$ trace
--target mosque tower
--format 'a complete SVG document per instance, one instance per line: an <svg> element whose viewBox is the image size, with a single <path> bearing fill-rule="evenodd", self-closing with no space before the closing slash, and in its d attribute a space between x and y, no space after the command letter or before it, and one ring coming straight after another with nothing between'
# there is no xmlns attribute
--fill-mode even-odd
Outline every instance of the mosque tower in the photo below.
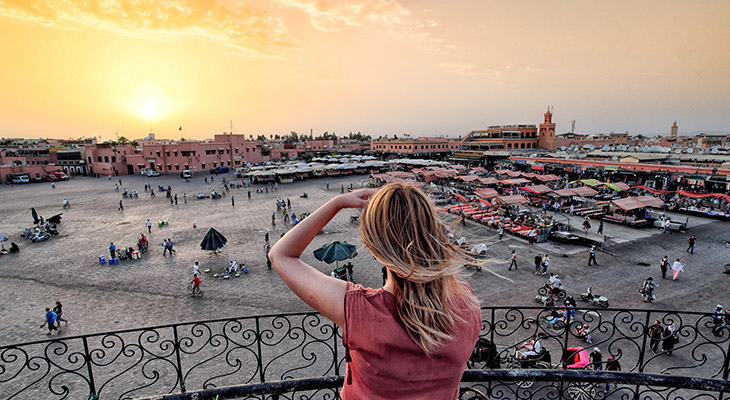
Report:
<svg viewBox="0 0 730 400"><path fill-rule="evenodd" d="M555 151L556 147L555 129L556 125L552 121L552 107L548 105L548 109L544 115L544 122L539 125L539 132L538 147L550 151Z"/></svg>
<svg viewBox="0 0 730 400"><path fill-rule="evenodd" d="M676 138L678 133L678 126L676 121L674 121L671 127L670 136L672 138Z"/></svg>

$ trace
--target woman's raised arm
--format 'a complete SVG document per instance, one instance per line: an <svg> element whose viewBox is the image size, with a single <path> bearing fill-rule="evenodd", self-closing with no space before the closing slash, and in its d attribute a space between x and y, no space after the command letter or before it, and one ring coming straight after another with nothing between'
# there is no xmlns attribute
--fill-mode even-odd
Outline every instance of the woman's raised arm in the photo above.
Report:
<svg viewBox="0 0 730 400"><path fill-rule="evenodd" d="M298 224L276 243L269 253L269 257L275 269L287 285L295 294L320 313L340 326L344 325L344 309L343 305L346 288L346 282L321 273L309 265L300 260L300 256L312 240L341 209L348 208L361 208L365 206L370 196L378 190L364 189L337 196L330 200L309 216Z"/></svg>

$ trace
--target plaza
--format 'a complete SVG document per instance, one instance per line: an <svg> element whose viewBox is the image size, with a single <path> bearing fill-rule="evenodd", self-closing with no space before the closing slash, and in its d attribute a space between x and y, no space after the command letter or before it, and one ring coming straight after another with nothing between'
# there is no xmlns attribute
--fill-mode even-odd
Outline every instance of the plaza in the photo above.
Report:
<svg viewBox="0 0 730 400"><path fill-rule="evenodd" d="M46 339L45 331L38 328L43 319L44 309L59 300L64 304L64 315L70 322L62 327L61 337L180 322L311 310L287 289L275 271L266 267L264 234L269 233L272 246L290 227L277 212L275 226L270 222L277 198L290 199L294 213L311 212L350 184L359 189L361 176L329 178L329 191L323 178L278 185L278 189L257 194L256 187L231 189L222 199L196 199L196 193L222 189L221 175L211 184L204 183L204 175L197 175L188 183L174 175L155 178L123 176L119 192L114 192L119 179L77 177L64 183L0 187L0 232L20 245L20 253L0 256L0 290L3 294L0 306L0 343L4 345ZM488 260L481 271L465 269L466 278L484 306L534 306L535 291L547 278L533 275L532 259L537 252L551 255L550 272L558 272L568 293L577 298L590 285L595 293L608 296L612 308L696 311L712 312L716 304L728 305L726 276L723 272L730 250L722 241L730 239L728 223L689 216L688 233L663 234L656 228L635 229L606 223L605 232L610 238L605 252L598 252L598 266L587 267L588 249L547 242L533 245L509 235L498 241L496 231L469 221L465 228L455 224L454 216L444 215L472 244L487 243ZM327 275L335 267L313 259L312 251L329 242L342 239L358 246L358 256L353 259L355 282L375 288L382 284L381 268L359 240L358 224L349 221L358 210L345 210L335 217L304 253L303 259ZM31 207L46 218L64 212L59 235L35 244L19 236L25 228L32 226ZM116 265L99 264L99 256L109 257L108 245L135 246L141 232L149 238L150 247L140 260L125 260ZM211 226L227 237L227 245L216 254L200 250L200 241ZM665 254L672 260L679 258L685 266L677 281L660 279L659 261ZM205 272L202 277L203 298L189 298L186 291L196 260ZM648 276L653 276L661 285L656 291L657 301L645 305L637 291ZM246 265L250 273L226 280L212 277L225 269L231 259ZM174 206L156 187L170 185L179 202ZM175 241L175 256L163 256L162 240L171 238ZM507 271L510 250L517 250L519 270ZM697 235L696 254L685 253L688 236ZM122 189L139 192L138 199L121 199ZM154 199L143 188L147 182L156 190ZM574 229L580 229L580 218L571 216ZM152 234L147 234L146 219L153 221ZM63 198L70 200L71 209L62 209ZM168 219L169 225L158 227L155 221ZM119 199L123 200L124 211L118 211ZM226 179L236 182L233 175L225 175ZM231 206L231 196L235 196L235 206ZM579 307L591 306L579 301ZM309 198L299 198L305 191Z"/></svg>

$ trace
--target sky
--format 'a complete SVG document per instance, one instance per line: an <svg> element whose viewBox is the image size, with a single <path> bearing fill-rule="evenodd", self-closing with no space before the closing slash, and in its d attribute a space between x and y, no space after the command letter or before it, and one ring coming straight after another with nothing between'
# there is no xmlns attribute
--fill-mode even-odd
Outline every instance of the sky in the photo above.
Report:
<svg viewBox="0 0 730 400"><path fill-rule="evenodd" d="M207 138L221 131L256 135L333 132L341 136L358 131L368 135L457 136L498 124L539 124L548 106L552 106L558 133L569 131L573 119L578 133L619 132L668 135L673 120L678 122L680 133L730 131L730 0L591 1L389 0L126 0L0 0L0 137L112 138L141 138L151 131L159 138Z"/></svg>

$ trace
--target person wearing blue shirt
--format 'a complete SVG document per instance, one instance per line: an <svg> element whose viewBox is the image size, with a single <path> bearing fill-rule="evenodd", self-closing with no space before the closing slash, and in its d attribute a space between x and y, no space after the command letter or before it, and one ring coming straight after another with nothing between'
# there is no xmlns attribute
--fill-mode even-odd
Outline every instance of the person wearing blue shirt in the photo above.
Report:
<svg viewBox="0 0 730 400"><path fill-rule="evenodd" d="M114 242L110 242L109 248L110 252L110 259L112 259L116 258L115 249L116 251L115 245L112 243Z"/></svg>
<svg viewBox="0 0 730 400"><path fill-rule="evenodd" d="M47 335L51 335L53 330L57 330L60 334L61 330L57 327L55 323L56 322L57 314L50 309L51 308L45 308L46 312L45 321L40 327L42 328L43 326L47 324L48 330L48 331Z"/></svg>

